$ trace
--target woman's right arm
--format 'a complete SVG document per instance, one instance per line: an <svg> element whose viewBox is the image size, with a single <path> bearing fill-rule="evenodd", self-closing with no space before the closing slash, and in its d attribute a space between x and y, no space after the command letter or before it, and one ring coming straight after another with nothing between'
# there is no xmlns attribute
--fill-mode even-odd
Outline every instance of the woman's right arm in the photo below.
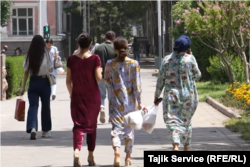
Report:
<svg viewBox="0 0 250 167"><path fill-rule="evenodd" d="M23 84L20 94L23 95L25 91L26 83L29 76L29 71L25 71L24 75Z"/></svg>
<svg viewBox="0 0 250 167"><path fill-rule="evenodd" d="M165 60L163 60L161 66L161 67L158 73L157 83L156 85L155 96L154 101L156 101L160 96L163 89L165 85L165 76L166 78L165 74L166 76L165 72L166 68L165 70Z"/></svg>
<svg viewBox="0 0 250 167"><path fill-rule="evenodd" d="M66 85L71 99L72 93L72 83L71 74L70 61L71 57L69 57L67 61L67 65L66 80Z"/></svg>
<svg viewBox="0 0 250 167"><path fill-rule="evenodd" d="M95 73L95 77L98 83L101 79L102 81L102 68L101 67L97 67Z"/></svg>
<svg viewBox="0 0 250 167"><path fill-rule="evenodd" d="M96 66L95 73L95 77L97 82L100 82L98 81L102 80L102 70L101 63L100 59L98 55L96 55L96 64L95 68Z"/></svg>
<svg viewBox="0 0 250 167"><path fill-rule="evenodd" d="M71 75L71 71L69 67L67 68L66 81L66 85L71 99L72 92L72 88Z"/></svg>
<svg viewBox="0 0 250 167"><path fill-rule="evenodd" d="M106 84L108 88L112 85L111 80L111 76L110 65L112 64L108 63L107 63L105 67L104 75L104 79Z"/></svg>
<svg viewBox="0 0 250 167"><path fill-rule="evenodd" d="M201 77L201 71L199 69L198 64L194 56L192 56L192 63L193 61L192 68L192 72L194 80L198 81Z"/></svg>
<svg viewBox="0 0 250 167"><path fill-rule="evenodd" d="M105 67L104 74L104 79L107 86L108 99L109 101L112 95L112 91L113 93L112 88L112 84L111 75L112 77L111 71L112 73L111 68L111 64L108 62L107 62Z"/></svg>

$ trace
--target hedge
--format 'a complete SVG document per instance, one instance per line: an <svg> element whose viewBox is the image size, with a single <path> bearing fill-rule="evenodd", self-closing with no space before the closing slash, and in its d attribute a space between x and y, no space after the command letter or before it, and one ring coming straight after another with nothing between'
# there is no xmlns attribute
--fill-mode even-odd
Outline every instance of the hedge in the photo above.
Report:
<svg viewBox="0 0 250 167"><path fill-rule="evenodd" d="M8 88L6 92L6 99L9 99L20 95L20 90L22 87L24 74L23 63L25 59L25 56L21 55L23 56L6 56L6 66L7 74L6 79L8 83ZM26 84L26 90L28 89L29 81L29 77Z"/></svg>

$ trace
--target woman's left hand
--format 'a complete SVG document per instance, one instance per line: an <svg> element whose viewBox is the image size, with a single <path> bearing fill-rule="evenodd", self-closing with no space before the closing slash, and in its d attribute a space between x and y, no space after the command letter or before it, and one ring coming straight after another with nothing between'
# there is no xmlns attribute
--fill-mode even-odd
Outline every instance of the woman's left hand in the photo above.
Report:
<svg viewBox="0 0 250 167"><path fill-rule="evenodd" d="M25 89L23 87L20 91L20 95L23 96L25 91Z"/></svg>
<svg viewBox="0 0 250 167"><path fill-rule="evenodd" d="M58 56L57 58L57 52L54 56L54 60L57 60Z"/></svg>
<svg viewBox="0 0 250 167"><path fill-rule="evenodd" d="M148 113L148 112L147 108L143 107L142 110L144 113L144 114Z"/></svg>
<svg viewBox="0 0 250 167"><path fill-rule="evenodd" d="M159 104L155 103L158 99L158 97L155 97L154 102L154 103L157 107L158 105Z"/></svg>
<svg viewBox="0 0 250 167"><path fill-rule="evenodd" d="M141 103L138 103L138 110L141 110L142 108Z"/></svg>

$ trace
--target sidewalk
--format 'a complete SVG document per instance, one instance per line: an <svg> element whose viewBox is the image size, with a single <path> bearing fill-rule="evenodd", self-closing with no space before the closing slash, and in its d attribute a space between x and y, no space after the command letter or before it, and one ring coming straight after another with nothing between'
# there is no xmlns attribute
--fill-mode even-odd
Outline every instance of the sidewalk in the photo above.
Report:
<svg viewBox="0 0 250 167"><path fill-rule="evenodd" d="M57 97L55 101L51 101L52 115L52 137L49 139L42 139L40 130L37 135L37 141L28 140L30 136L25 131L26 122L17 122L14 117L16 98L1 102L1 167L12 167L16 166L21 167L72 167L73 161L72 134L72 122L70 114L70 102L65 83L66 76L60 75L57 80ZM191 147L191 151L203 150L206 151L216 151L225 150L232 151L241 151L245 150L250 151L250 145L239 137L240 134L231 132L222 125L222 122L228 118L206 103L200 103L193 119L193 139ZM143 131L135 131L135 144L132 155L133 167L143 167L143 150L164 150L171 151L172 147L170 137L168 133L162 117L162 106L160 103L155 128L151 135ZM98 123L96 147L94 155L97 166L108 167L112 167L113 161L113 153L110 136L111 124L104 124ZM152 105L155 87L156 77L152 77L155 68L153 63L142 63L141 67L142 85L143 92L142 97L142 101L144 106ZM83 165L87 167L87 152L86 141L85 138L81 153L81 160ZM124 146L119 150L121 151L122 165L124 165ZM26 117L28 106L27 96L25 93L24 97L26 101ZM38 115L39 125L39 130L41 129L40 122L40 106ZM106 99L106 106L109 104Z"/></svg>

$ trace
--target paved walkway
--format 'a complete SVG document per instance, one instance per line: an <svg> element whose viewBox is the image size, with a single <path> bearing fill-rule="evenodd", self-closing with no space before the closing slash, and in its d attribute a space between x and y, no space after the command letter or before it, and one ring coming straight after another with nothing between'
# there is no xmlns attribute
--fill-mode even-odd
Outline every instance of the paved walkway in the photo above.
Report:
<svg viewBox="0 0 250 167"><path fill-rule="evenodd" d="M45 139L41 138L41 131L38 132L38 139L34 141L29 140L29 135L25 133L25 128L26 122L17 122L14 118L14 114L16 98L2 102L1 103L1 167L12 167L16 166L21 167L72 167L73 159L72 136L72 123L70 113L70 103L69 98L65 84L65 76L58 76L57 97L55 101L51 101L53 127L51 139ZM250 145L240 138L239 134L231 132L222 125L222 121L229 119L206 103L200 103L193 119L193 138L191 150L217 151L222 150L230 150L237 151L246 150L250 151ZM154 130L151 135L143 131L136 131L135 138L135 145L133 151L133 163L132 167L143 167L143 150L166 150L171 151L172 148L170 139L162 117L162 106L160 103L158 113L157 122ZM95 160L98 166L107 167L111 167L113 163L113 151L111 146L110 133L111 125L107 123L103 124L99 123L97 131L97 144L95 152ZM142 86L143 92L142 97L142 101L145 106L151 105L154 98L154 93L156 78L152 76L155 66L150 63L143 63L141 72L143 85ZM81 160L84 166L87 166L87 149L85 141L81 153ZM122 159L125 157L124 146L121 149L121 155ZM26 112L28 108L27 96L25 93L24 98L27 102ZM40 107L38 118L40 121ZM121 162L124 166L124 161Z"/></svg>

